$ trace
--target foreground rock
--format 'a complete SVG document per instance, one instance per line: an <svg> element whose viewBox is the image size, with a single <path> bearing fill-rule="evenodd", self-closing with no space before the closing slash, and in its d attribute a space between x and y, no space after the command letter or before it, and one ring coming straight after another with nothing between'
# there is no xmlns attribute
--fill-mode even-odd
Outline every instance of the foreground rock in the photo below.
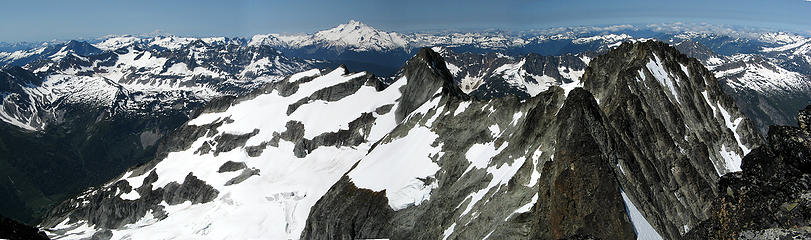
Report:
<svg viewBox="0 0 811 240"><path fill-rule="evenodd" d="M29 226L4 217L0 215L0 239L19 240L30 240L49 239L45 234L45 233L34 227Z"/></svg>
<svg viewBox="0 0 811 240"><path fill-rule="evenodd" d="M776 126L769 127L768 143L754 150L743 159L743 171L726 175L720 180L719 187L724 193L713 202L711 217L692 230L686 237L692 239L811 239L811 126L808 121L811 116L811 105L799 112L800 127Z"/></svg>

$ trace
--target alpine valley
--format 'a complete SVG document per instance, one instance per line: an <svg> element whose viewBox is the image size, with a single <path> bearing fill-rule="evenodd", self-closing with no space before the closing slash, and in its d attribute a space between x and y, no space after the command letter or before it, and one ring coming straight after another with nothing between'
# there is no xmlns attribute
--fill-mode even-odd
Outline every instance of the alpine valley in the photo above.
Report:
<svg viewBox="0 0 811 240"><path fill-rule="evenodd" d="M398 33L382 31L355 20L312 34L262 34L247 38L155 36L115 36L83 41L0 44L0 174L0 239L611 239L811 239L811 37L798 34L677 24L636 26L576 27L514 32L499 31Z"/></svg>

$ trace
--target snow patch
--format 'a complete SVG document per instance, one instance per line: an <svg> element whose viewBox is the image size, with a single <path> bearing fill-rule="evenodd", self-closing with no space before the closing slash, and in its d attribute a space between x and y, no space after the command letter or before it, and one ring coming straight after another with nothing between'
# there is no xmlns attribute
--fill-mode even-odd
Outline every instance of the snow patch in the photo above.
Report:
<svg viewBox="0 0 811 240"><path fill-rule="evenodd" d="M670 91L673 97L675 98L676 102L680 104L679 95L676 87L678 84L674 82L673 78L669 77L669 75L662 64L659 58L654 54L655 61L651 59L646 65L646 66L654 77L660 84L663 87L667 87ZM678 79L675 80L678 81Z"/></svg>
<svg viewBox="0 0 811 240"><path fill-rule="evenodd" d="M404 137L380 144L361 161L348 175L352 182L358 187L378 191L386 190L386 195L389 200L389 206L396 211L411 206L418 205L429 198L431 189L436 187L436 180L430 185L422 180L434 175L440 168L431 158L437 157L441 147L430 146L438 138L437 134L424 127L414 127Z"/></svg>

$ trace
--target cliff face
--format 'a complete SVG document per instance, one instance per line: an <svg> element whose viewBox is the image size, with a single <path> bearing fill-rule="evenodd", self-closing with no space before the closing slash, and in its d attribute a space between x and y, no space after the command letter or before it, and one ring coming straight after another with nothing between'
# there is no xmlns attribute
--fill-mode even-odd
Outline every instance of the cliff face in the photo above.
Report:
<svg viewBox="0 0 811 240"><path fill-rule="evenodd" d="M722 92L716 78L695 59L689 58L663 43L657 41L633 44L625 44L593 60L583 77L584 87L595 95L619 144L626 146L617 153L618 163L624 168L624 174L618 176L623 189L649 217L651 224L671 238L675 238L709 216L709 203L720 191L715 185L721 175L740 170L741 158L762 141L751 123L737 108L733 100Z"/></svg>

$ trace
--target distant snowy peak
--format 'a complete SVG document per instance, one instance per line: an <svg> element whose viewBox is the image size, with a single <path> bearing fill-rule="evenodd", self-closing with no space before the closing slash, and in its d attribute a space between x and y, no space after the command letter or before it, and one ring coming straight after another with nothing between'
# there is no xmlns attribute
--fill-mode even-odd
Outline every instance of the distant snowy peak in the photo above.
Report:
<svg viewBox="0 0 811 240"><path fill-rule="evenodd" d="M264 45L288 47L292 48L315 47L348 49L356 51L384 51L407 47L409 43L405 36L398 33L381 31L358 21L352 20L345 24L341 24L334 28L307 35L279 35L275 34L261 35L254 35L248 45Z"/></svg>
<svg viewBox="0 0 811 240"><path fill-rule="evenodd" d="M319 61L288 58L270 46L249 46L237 44L226 38L194 38L160 37L145 39L134 37L114 37L94 45L84 42L72 41L62 44L49 46L22 56L17 63L29 62L22 67L15 66L16 71L1 71L0 82L10 79L17 83L22 79L45 81L41 84L0 84L0 120L26 130L41 130L50 123L59 122L58 109L75 105L94 108L100 107L115 112L124 112L138 114L150 114L172 109L186 109L187 103L202 103L219 96L245 94L266 83L278 80L297 72L314 67Z"/></svg>
<svg viewBox="0 0 811 240"><path fill-rule="evenodd" d="M98 43L94 44L94 46L100 49L105 50L115 50L135 44L143 40L137 37L131 36L122 36L120 37L112 37Z"/></svg>
<svg viewBox="0 0 811 240"><path fill-rule="evenodd" d="M391 33L380 31L367 25L352 19L349 23L340 25L331 29L318 32L314 36L315 40L319 41L323 41L340 46L348 46L358 50L377 50L377 51L389 49L403 48L407 46L407 41L402 35L393 32Z"/></svg>
<svg viewBox="0 0 811 240"><path fill-rule="evenodd" d="M274 46L286 46L286 42L282 40L277 37L279 35L275 34L260 34L258 35L254 35L248 42L248 46L259 46L263 45Z"/></svg>

